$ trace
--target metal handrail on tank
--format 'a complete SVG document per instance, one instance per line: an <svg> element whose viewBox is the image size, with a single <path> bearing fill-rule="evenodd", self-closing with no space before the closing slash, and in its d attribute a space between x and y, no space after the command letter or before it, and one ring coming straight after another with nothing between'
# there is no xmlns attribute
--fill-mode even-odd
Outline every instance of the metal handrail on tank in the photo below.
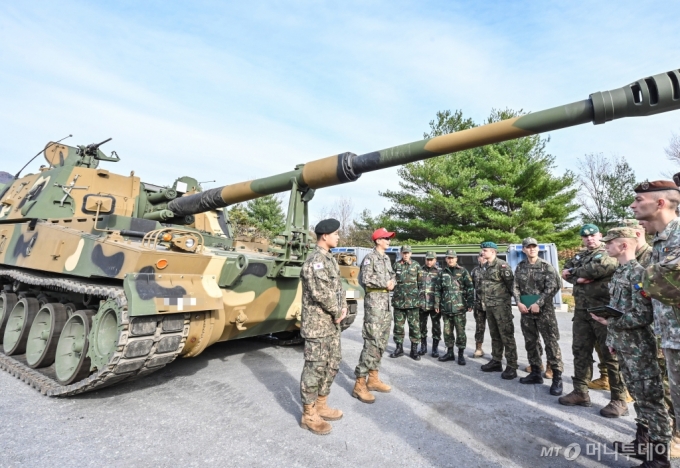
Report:
<svg viewBox="0 0 680 468"><path fill-rule="evenodd" d="M185 235L190 235L198 238L198 245L196 251L199 252L203 250L205 243L203 235L197 231L166 227L161 229L150 231L143 236L141 243L142 247L152 250L156 250L161 242L171 242L175 234ZM166 238L165 233L170 236Z"/></svg>

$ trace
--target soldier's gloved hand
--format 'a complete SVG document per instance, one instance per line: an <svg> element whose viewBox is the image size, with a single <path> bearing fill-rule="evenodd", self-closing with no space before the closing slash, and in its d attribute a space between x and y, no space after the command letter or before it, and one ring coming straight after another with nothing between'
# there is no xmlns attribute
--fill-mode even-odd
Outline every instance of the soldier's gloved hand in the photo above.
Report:
<svg viewBox="0 0 680 468"><path fill-rule="evenodd" d="M526 314L529 312L527 308L524 304L520 302L518 305L518 308L521 314Z"/></svg>
<svg viewBox="0 0 680 468"><path fill-rule="evenodd" d="M338 324L347 316L347 308L343 308L342 310L341 317L335 320L335 323Z"/></svg>
<svg viewBox="0 0 680 468"><path fill-rule="evenodd" d="M532 313L536 314L540 312L540 308L539 308L538 304L534 303L529 309Z"/></svg>

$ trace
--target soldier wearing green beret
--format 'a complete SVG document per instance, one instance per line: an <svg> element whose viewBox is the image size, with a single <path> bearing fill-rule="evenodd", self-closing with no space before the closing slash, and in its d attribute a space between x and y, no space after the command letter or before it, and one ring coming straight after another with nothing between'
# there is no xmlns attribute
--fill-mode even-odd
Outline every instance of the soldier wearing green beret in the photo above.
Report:
<svg viewBox="0 0 680 468"><path fill-rule="evenodd" d="M423 275L419 264L411 259L412 250L410 246L405 245L401 247L401 258L392 266L396 276L396 284L393 292L392 303L394 310L393 316L394 320L393 338L396 345L395 351L389 355L393 359L404 355L403 344L405 334L404 327L406 321L408 321L409 337L411 344L410 357L415 360L421 360L417 349L420 338L420 321L419 312L421 283Z"/></svg>
<svg viewBox="0 0 680 468"><path fill-rule="evenodd" d="M572 328L572 351L574 358L574 375L573 379L574 391L558 399L561 404L568 406L592 406L588 390L588 385L592 378L592 354L596 344L600 349L600 357L606 366L611 395L611 402L599 411L602 416L613 418L628 414L625 389L620 374L616 355L611 353L606 346L607 328L592 319L587 309L610 304L609 283L618 265L615 259L608 256L601 241L602 236L597 225L585 224L580 231L584 248L572 259L566 262L562 274L562 278L574 285L575 309Z"/></svg>

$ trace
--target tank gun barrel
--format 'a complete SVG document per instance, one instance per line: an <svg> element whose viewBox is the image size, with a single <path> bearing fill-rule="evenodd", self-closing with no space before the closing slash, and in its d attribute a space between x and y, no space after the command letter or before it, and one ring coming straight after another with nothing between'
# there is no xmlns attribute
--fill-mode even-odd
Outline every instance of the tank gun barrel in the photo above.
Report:
<svg viewBox="0 0 680 468"><path fill-rule="evenodd" d="M211 189L204 192L175 199L168 204L168 208L177 216L199 213L291 189L294 181L301 187L316 189L355 181L363 173L391 167L477 147L592 122L597 125L621 118L647 116L680 109L680 70L673 70L668 72L641 79L628 85L608 91L591 94L588 99L453 133L397 146L360 155L344 153L320 159L298 166L295 170L272 176Z"/></svg>

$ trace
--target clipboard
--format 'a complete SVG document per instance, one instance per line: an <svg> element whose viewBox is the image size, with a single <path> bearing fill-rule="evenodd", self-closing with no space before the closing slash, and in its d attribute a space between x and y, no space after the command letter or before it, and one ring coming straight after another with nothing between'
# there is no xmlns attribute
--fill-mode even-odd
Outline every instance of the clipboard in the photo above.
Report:
<svg viewBox="0 0 680 468"><path fill-rule="evenodd" d="M608 306L602 306L600 307L591 308L587 309L588 312L598 316L605 319L617 319L623 316L623 312L615 308Z"/></svg>
<svg viewBox="0 0 680 468"><path fill-rule="evenodd" d="M536 303L540 297L540 295L521 295L520 298L520 302L528 308L529 307Z"/></svg>

